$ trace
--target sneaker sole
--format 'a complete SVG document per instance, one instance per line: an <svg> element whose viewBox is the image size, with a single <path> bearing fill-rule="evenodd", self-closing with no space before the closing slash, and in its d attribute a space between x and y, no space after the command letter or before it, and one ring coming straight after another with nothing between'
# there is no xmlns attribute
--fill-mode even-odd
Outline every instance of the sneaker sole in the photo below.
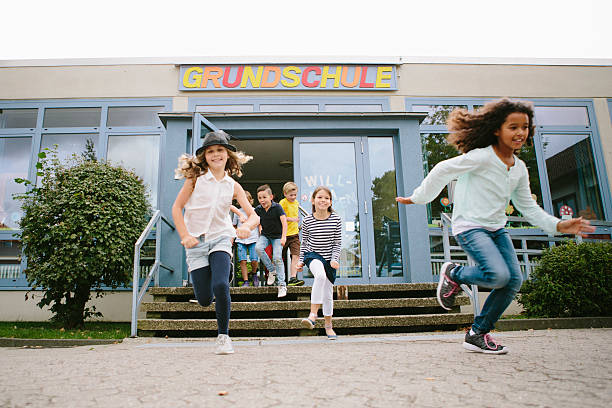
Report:
<svg viewBox="0 0 612 408"><path fill-rule="evenodd" d="M276 275L270 275L268 276L272 276L275 278L272 280L271 281L270 277L268 277L267 282L266 280L268 286L270 286L274 285L274 284L276 280Z"/></svg>
<svg viewBox="0 0 612 408"><path fill-rule="evenodd" d="M440 276L437 288L437 300L439 304L443 309L448 310L452 310L452 308L445 307L441 299L441 288L444 281L444 277L446 276L446 271L449 267L450 266L455 265L449 262L445 262L447 263L444 263L440 271Z"/></svg>
<svg viewBox="0 0 612 408"><path fill-rule="evenodd" d="M226 355L233 354L234 352L233 348L231 351L225 351L219 352L215 351L215 354L218 355Z"/></svg>
<svg viewBox="0 0 612 408"><path fill-rule="evenodd" d="M494 350L484 350L479 347L469 343L465 342L463 344L463 348L471 352L481 353L488 354L507 354L509 350L506 346L501 350L498 351Z"/></svg>

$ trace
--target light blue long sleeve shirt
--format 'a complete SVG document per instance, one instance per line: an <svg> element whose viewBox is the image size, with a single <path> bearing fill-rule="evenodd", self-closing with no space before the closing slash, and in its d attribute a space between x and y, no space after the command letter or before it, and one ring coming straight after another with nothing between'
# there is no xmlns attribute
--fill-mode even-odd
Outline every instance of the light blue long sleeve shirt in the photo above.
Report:
<svg viewBox="0 0 612 408"><path fill-rule="evenodd" d="M465 154L438 163L411 195L412 201L417 204L425 204L433 200L451 180L457 179L454 191L453 226L457 223L479 225L492 231L504 227L507 221L505 210L511 198L514 205L530 223L539 227L550 234L557 234L557 224L560 220L544 211L531 196L528 173L525 163L515 156L515 164L508 170L506 165L496 154L492 146L474 149Z"/></svg>

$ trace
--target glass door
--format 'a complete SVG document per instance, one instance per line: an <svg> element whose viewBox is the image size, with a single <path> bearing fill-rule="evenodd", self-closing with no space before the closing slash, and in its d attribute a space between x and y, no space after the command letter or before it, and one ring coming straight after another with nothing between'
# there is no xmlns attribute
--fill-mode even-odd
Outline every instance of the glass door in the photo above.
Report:
<svg viewBox="0 0 612 408"><path fill-rule="evenodd" d="M339 137L335 138L294 138L295 178L299 188L299 204L308 212L312 212L311 195L317 186L322 185L329 187L333 195L333 207L343 220L343 238L338 283L389 283L406 281L403 265L398 206L395 200L397 190L393 137ZM311 278L310 273L305 273L304 278Z"/></svg>
<svg viewBox="0 0 612 408"><path fill-rule="evenodd" d="M346 284L369 283L368 264L369 266L368 251L363 249L367 239L363 233L369 229L363 227L362 221L366 219L364 201L366 195L364 191L361 140L357 137L335 137L320 138L296 137L294 141L295 179L299 189L299 203L308 213L312 213L311 194L317 186L324 185L332 191L332 207L343 220L342 245L340 263L340 269L337 274L336 284ZM303 276L304 280L311 283L312 276L308 270L304 268Z"/></svg>

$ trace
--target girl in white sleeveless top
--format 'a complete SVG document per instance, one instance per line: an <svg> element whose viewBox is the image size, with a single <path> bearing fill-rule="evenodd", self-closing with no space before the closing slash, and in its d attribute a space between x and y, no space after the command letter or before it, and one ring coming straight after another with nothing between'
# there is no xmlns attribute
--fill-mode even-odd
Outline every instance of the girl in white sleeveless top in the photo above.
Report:
<svg viewBox="0 0 612 408"><path fill-rule="evenodd" d="M241 166L252 158L240 152L236 153L236 147L228 143L230 136L222 131L207 133L201 148L197 149L195 157L184 155L179 158L179 166L176 170L177 177L186 179L172 207L172 216L182 244L185 248L188 267L192 279L195 297L201 306L209 306L215 297L215 310L218 326L216 354L230 354L234 352L228 333L231 303L229 287L229 278L231 267L232 237L246 238L259 223L259 219L248 200L242 187L229 176L234 175L241 176ZM234 230L229 213L233 198L237 200L248 216L248 220L239 227Z"/></svg>

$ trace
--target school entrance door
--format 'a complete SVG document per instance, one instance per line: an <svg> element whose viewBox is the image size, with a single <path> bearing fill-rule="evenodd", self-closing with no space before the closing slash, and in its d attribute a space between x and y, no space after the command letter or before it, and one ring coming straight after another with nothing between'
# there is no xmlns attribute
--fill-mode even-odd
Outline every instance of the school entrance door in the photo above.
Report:
<svg viewBox="0 0 612 408"><path fill-rule="evenodd" d="M168 138L176 148L169 149L168 161L175 162L182 138L193 152L201 143L201 138L210 130L223 129L234 137L233 142L248 154L258 153L256 159L245 167L245 175L238 181L251 192L255 194L256 186L270 180L277 202L282 196L282 182L293 180L299 187L298 199L300 206L309 213L313 210L310 201L313 190L321 184L332 190L333 207L343 219L343 240L337 284L367 284L413 282L431 282L427 218L425 206L397 206L395 196L409 194L422 179L423 174L419 130L418 124L423 115L404 112L393 113L349 114L306 114L294 113L264 114L194 114L192 131L188 129L185 114L165 114ZM169 212L180 185L174 182L165 201ZM306 267L302 278L311 285L312 277ZM169 256L177 256L183 253L178 246ZM286 172L275 170L281 160Z"/></svg>

